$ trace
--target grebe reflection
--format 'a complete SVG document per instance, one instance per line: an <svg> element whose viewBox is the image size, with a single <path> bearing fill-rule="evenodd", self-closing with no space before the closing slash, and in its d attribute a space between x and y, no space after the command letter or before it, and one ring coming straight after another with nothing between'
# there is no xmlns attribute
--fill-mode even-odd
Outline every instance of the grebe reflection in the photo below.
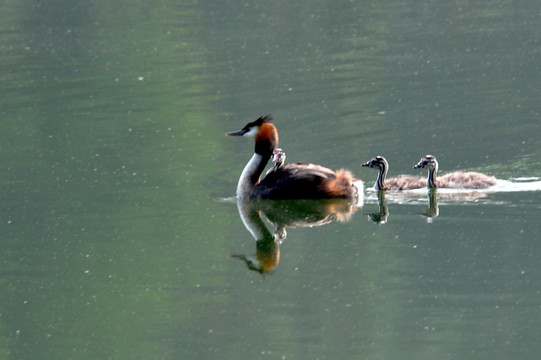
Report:
<svg viewBox="0 0 541 360"><path fill-rule="evenodd" d="M438 217L439 213L439 210L437 198L437 193L436 195L437 190L434 188L430 188L428 192L429 207L422 212L421 215L426 216L427 222L431 223L434 218Z"/></svg>
<svg viewBox="0 0 541 360"><path fill-rule="evenodd" d="M478 192L444 192L440 189L434 188L429 189L427 194L428 198L429 207L420 214L426 218L427 222L432 222L433 219L439 216L439 208L438 199L444 200L444 203L461 203L474 202L486 197L488 193Z"/></svg>
<svg viewBox="0 0 541 360"><path fill-rule="evenodd" d="M377 212L368 213L368 219L372 222L379 224L386 224L389 213L385 196L385 190L379 190L377 191L378 197L378 201L379 211Z"/></svg>
<svg viewBox="0 0 541 360"><path fill-rule="evenodd" d="M263 274L272 273L280 261L280 246L287 236L286 228L321 226L335 221L344 222L348 221L353 214L358 208L353 200L349 199L305 200L293 200L271 201L237 198L237 205L241 219L245 227L256 241L256 253L251 255L237 254L229 255L233 258L243 260L249 269ZM275 227L274 231L269 230L269 225Z"/></svg>
<svg viewBox="0 0 541 360"><path fill-rule="evenodd" d="M260 211L256 205L256 201L238 198L237 205L241 219L246 228L256 240L256 253L253 255L234 254L230 256L244 261L249 269L263 274L272 272L279 263L280 255L280 250L279 246L283 239L277 239L268 229L261 217Z"/></svg>

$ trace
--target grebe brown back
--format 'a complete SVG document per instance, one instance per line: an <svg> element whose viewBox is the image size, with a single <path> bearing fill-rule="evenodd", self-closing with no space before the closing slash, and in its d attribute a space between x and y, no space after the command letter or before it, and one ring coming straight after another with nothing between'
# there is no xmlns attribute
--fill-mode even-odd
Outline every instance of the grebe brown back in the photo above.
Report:
<svg viewBox="0 0 541 360"><path fill-rule="evenodd" d="M447 174L437 178L438 163L435 157L431 155L425 155L413 168L424 168L428 169L428 176L426 184L427 188L447 188L470 189L481 189L496 185L497 181L495 177L486 175L478 172L455 172Z"/></svg>
<svg viewBox="0 0 541 360"><path fill-rule="evenodd" d="M254 154L245 167L240 177L237 188L237 197L268 199L314 199L337 198L349 198L357 201L362 194L363 189L361 180L355 179L349 171L342 169L335 172L327 168L318 165L307 163L296 163L282 164L269 171L264 179L260 180L260 176L278 145L278 132L272 121L272 117L268 115L259 118L255 121L249 123L240 130L226 133L230 136L247 136L255 139L255 150Z"/></svg>
<svg viewBox="0 0 541 360"><path fill-rule="evenodd" d="M425 187L426 183L424 179L420 177L401 175L395 178L385 179L389 168L387 160L382 156L376 156L376 157L360 166L380 169L379 170L378 176L374 186L376 190L404 190L417 189Z"/></svg>

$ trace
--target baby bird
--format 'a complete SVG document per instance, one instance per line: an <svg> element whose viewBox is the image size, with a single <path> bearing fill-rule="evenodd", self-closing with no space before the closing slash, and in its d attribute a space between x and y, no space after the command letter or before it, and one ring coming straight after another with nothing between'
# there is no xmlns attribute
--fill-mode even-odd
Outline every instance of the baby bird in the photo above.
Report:
<svg viewBox="0 0 541 360"><path fill-rule="evenodd" d="M285 161L286 157L286 153L280 148L276 148L273 152L272 160L274 164L274 165L267 173L268 175L268 172L275 171L283 165Z"/></svg>
<svg viewBox="0 0 541 360"><path fill-rule="evenodd" d="M378 176L374 186L376 190L404 190L417 189L425 187L426 183L424 179L420 177L401 175L394 178L386 179L389 166L387 160L382 156L376 156L376 157L360 166L380 169L379 170Z"/></svg>
<svg viewBox="0 0 541 360"><path fill-rule="evenodd" d="M497 184L497 180L495 177L486 175L478 172L455 172L447 174L437 178L438 163L435 157L431 155L425 155L413 168L424 168L428 169L428 176L426 184L427 188L445 188L468 189L480 189L489 187Z"/></svg>

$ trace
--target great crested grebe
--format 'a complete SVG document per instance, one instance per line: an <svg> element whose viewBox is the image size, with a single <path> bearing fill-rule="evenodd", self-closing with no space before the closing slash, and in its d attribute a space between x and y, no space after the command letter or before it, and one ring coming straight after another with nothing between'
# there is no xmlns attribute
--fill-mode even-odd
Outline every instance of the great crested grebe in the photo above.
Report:
<svg viewBox="0 0 541 360"><path fill-rule="evenodd" d="M327 168L318 165L307 163L296 163L282 164L269 171L264 179L260 180L260 176L278 145L278 132L272 121L272 117L268 115L259 118L255 121L249 123L240 130L226 133L230 136L247 136L255 139L255 153L246 165L240 176L237 188L237 196L247 198L272 199L309 199L346 198L357 200L362 196L362 180L354 179L349 171L341 169L335 172Z"/></svg>
<svg viewBox="0 0 541 360"><path fill-rule="evenodd" d="M379 170L378 176L374 186L376 190L402 190L417 189L425 187L426 183L424 179L420 177L401 175L395 178L385 179L389 168L387 160L382 156L376 156L376 157L360 166L380 169Z"/></svg>
<svg viewBox="0 0 541 360"><path fill-rule="evenodd" d="M455 172L447 174L437 178L438 163L435 157L431 155L425 155L413 168L424 168L428 169L428 176L426 186L429 188L447 188L470 189L478 189L485 188L496 185L497 181L495 177L486 175L478 172Z"/></svg>

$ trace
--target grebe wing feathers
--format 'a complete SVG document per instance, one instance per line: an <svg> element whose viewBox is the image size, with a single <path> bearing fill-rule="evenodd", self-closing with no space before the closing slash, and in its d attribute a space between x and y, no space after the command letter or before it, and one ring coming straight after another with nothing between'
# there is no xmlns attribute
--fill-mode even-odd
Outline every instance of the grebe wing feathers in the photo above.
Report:
<svg viewBox="0 0 541 360"><path fill-rule="evenodd" d="M402 190L421 189L426 187L426 179L416 176L400 175L400 176L388 179L385 179L385 187L391 190Z"/></svg>
<svg viewBox="0 0 541 360"><path fill-rule="evenodd" d="M496 185L497 181L495 177L486 175L478 172L455 172L447 174L441 176L436 179L437 185L441 187L456 188L464 188L477 189L484 188L490 186Z"/></svg>
<svg viewBox="0 0 541 360"><path fill-rule="evenodd" d="M386 179L384 185L391 190L405 190L422 188L426 187L426 179L424 178L406 175L402 175L392 178Z"/></svg>
<svg viewBox="0 0 541 360"><path fill-rule="evenodd" d="M288 163L276 169L271 169L267 175L257 186L258 187L262 198L279 198L283 199L298 198L324 198L329 197L321 191L329 181L336 179L336 173L328 168L318 165L307 163Z"/></svg>
<svg viewBox="0 0 541 360"><path fill-rule="evenodd" d="M288 171L295 174L300 177L305 176L318 176L323 178L330 179L336 177L336 173L332 170L323 166L310 163L298 162L296 163L292 163L284 165L283 170Z"/></svg>
<svg viewBox="0 0 541 360"><path fill-rule="evenodd" d="M265 178L260 182L263 183L272 184L278 182L291 182L292 180L299 181L317 181L317 179L326 180L330 180L336 178L336 172L322 166L308 163L288 163L290 164L285 164L278 168L270 170Z"/></svg>

